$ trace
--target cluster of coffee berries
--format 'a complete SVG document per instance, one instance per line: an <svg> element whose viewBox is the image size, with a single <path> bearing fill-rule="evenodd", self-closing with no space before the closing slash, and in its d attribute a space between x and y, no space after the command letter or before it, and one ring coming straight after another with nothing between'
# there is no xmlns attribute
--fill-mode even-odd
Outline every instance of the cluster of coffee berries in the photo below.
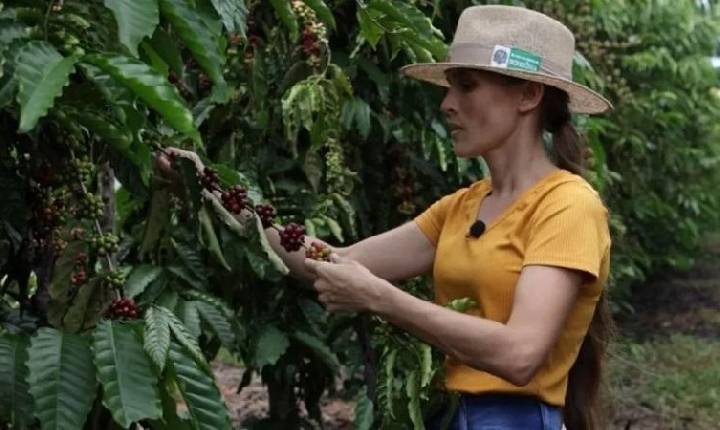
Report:
<svg viewBox="0 0 720 430"><path fill-rule="evenodd" d="M77 213L79 216L87 218L98 218L103 216L104 214L105 205L101 196L96 194L91 193L83 194L78 212Z"/></svg>
<svg viewBox="0 0 720 430"><path fill-rule="evenodd" d="M87 255L82 252L76 255L75 260L75 264L73 272L71 274L71 283L76 286L84 284L87 280L86 266L87 264Z"/></svg>
<svg viewBox="0 0 720 430"><path fill-rule="evenodd" d="M28 180L28 189L25 195L26 202L32 208L33 218L30 224L31 242L34 248L47 250L49 246L54 246L57 250L62 243L55 243L54 234L56 227L63 223L66 217L65 212L65 196L48 186L42 185L34 179ZM22 166L22 170L28 167Z"/></svg>
<svg viewBox="0 0 720 430"><path fill-rule="evenodd" d="M306 258L322 261L329 261L331 251L329 247L319 242L313 242L306 250Z"/></svg>
<svg viewBox="0 0 720 430"><path fill-rule="evenodd" d="M36 212L36 216L38 220L42 225L51 229L52 228L62 222L64 218L63 210L65 206L64 200L58 199L53 199L51 202L43 207L38 208Z"/></svg>
<svg viewBox="0 0 720 430"><path fill-rule="evenodd" d="M80 271L76 271L72 272L71 276L71 280L72 284L77 286L80 285L84 284L87 280L87 275L85 271L83 270L78 270Z"/></svg>
<svg viewBox="0 0 720 430"><path fill-rule="evenodd" d="M262 40L257 34L250 34L248 37L248 43L251 48L256 49L259 47Z"/></svg>
<svg viewBox="0 0 720 430"><path fill-rule="evenodd" d="M84 267L87 263L87 254L83 252L81 252L76 255L75 259L75 263L76 267Z"/></svg>
<svg viewBox="0 0 720 430"><path fill-rule="evenodd" d="M124 282L124 278L121 272L119 271L113 271L106 275L106 280L109 285L117 289L121 288L123 286Z"/></svg>
<svg viewBox="0 0 720 430"><path fill-rule="evenodd" d="M139 309L137 305L133 299L129 298L121 298L113 301L110 306L108 310L108 315L112 320L122 319L129 320L137 318L139 313Z"/></svg>
<svg viewBox="0 0 720 430"><path fill-rule="evenodd" d="M321 61L322 45L327 46L328 43L326 27L318 19L314 10L306 5L302 0L293 0L291 4L294 11L303 20L302 43L302 48L304 52L308 57L307 62L311 66L315 67L320 65Z"/></svg>
<svg viewBox="0 0 720 430"><path fill-rule="evenodd" d="M327 188L329 193L337 193L345 195L352 193L357 173L349 169L348 165L345 161L344 149L338 140L334 138L328 138L325 144L327 149L325 162L326 170L326 178Z"/></svg>
<svg viewBox="0 0 720 430"><path fill-rule="evenodd" d="M244 51L243 60L246 64L250 64L254 61L255 57L255 52L259 47L262 39L258 36L253 34L248 37L248 43Z"/></svg>
<svg viewBox="0 0 720 430"><path fill-rule="evenodd" d="M316 62L315 59L319 59L320 54L321 56L321 47L319 42L318 37L314 30L313 26L307 26L303 28L302 39L302 45L304 53L310 58L308 62L312 64Z"/></svg>
<svg viewBox="0 0 720 430"><path fill-rule="evenodd" d="M259 204L255 206L255 212L261 220L263 228L268 228L272 227L275 218L277 214L275 209L272 205L266 204Z"/></svg>
<svg viewBox="0 0 720 430"><path fill-rule="evenodd" d="M71 169L75 176L75 179L84 184L89 182L93 174L94 168L94 164L90 160L86 158L82 159L77 158L73 158L71 162Z"/></svg>
<svg viewBox="0 0 720 430"><path fill-rule="evenodd" d="M231 187L226 191L221 194L221 197L223 205L227 210L234 214L240 214L242 210L248 206L249 198L248 200L247 190L237 185Z"/></svg>
<svg viewBox="0 0 720 430"><path fill-rule="evenodd" d="M118 249L119 238L113 234L104 234L102 235L98 235L92 238L90 242L92 248L96 251L99 256L104 257L108 255L117 251Z"/></svg>
<svg viewBox="0 0 720 430"><path fill-rule="evenodd" d="M60 253L67 247L68 243L67 241L60 237L53 236L53 247L56 253L58 254Z"/></svg>
<svg viewBox="0 0 720 430"><path fill-rule="evenodd" d="M217 172L213 169L209 167L205 167L202 173L201 178L201 182L204 188L211 192L218 191L221 189L219 182L219 178Z"/></svg>
<svg viewBox="0 0 720 430"><path fill-rule="evenodd" d="M282 247L287 251L290 252L296 251L300 249L304 246L305 236L305 229L301 225L294 223L290 223L285 226L283 230L279 232Z"/></svg>
<svg viewBox="0 0 720 430"><path fill-rule="evenodd" d="M256 20L251 14L251 10L248 10L247 27L247 43L244 48L244 52L243 59L245 63L249 65L253 62L255 56L255 52L259 49L262 42ZM230 42L231 46L239 46L242 40L237 34L235 37L231 37Z"/></svg>

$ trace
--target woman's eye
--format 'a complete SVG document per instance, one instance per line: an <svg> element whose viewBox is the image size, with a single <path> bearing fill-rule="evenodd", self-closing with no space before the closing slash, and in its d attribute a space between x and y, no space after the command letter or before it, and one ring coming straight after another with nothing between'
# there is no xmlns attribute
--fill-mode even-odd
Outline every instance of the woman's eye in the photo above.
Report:
<svg viewBox="0 0 720 430"><path fill-rule="evenodd" d="M475 83L471 81L467 80L460 80L462 81L458 81L458 87L464 90L470 90L474 88L475 87Z"/></svg>

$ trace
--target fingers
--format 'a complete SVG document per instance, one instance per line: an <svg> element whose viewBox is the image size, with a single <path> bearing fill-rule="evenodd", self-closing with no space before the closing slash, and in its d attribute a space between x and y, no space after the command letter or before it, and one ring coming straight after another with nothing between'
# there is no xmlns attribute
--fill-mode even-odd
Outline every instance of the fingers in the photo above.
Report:
<svg viewBox="0 0 720 430"><path fill-rule="evenodd" d="M318 275L317 271L318 269L318 261L309 258L305 258L304 261L306 269L311 273L315 275Z"/></svg>
<svg viewBox="0 0 720 430"><path fill-rule="evenodd" d="M316 289L318 292L318 299L320 303L324 305L326 310L329 312L354 311L358 308L349 303L340 296L335 295L330 284L323 282L316 282Z"/></svg>
<svg viewBox="0 0 720 430"><path fill-rule="evenodd" d="M169 167L170 165L170 160L168 154L162 150L155 152L155 157L153 157L154 162L163 167Z"/></svg>
<svg viewBox="0 0 720 430"><path fill-rule="evenodd" d="M314 283L314 287L318 293L318 300L327 306L329 305L337 299L333 293L333 290L331 284L321 279L319 279Z"/></svg>
<svg viewBox="0 0 720 430"><path fill-rule="evenodd" d="M305 261L305 266L309 272L318 276L322 276L326 273L325 271L327 267L330 263L309 258L305 258L304 263Z"/></svg>
<svg viewBox="0 0 720 430"><path fill-rule="evenodd" d="M355 307L345 304L343 304L335 302L330 302L325 304L326 310L331 313L356 311L357 309Z"/></svg>
<svg viewBox="0 0 720 430"><path fill-rule="evenodd" d="M330 262L325 262L306 258L305 263L307 270L317 276L316 280L314 281L313 286L318 293L318 299L325 307L328 312L336 312L345 310L349 310L353 307L348 307L343 296L342 289L334 285L332 281L332 271L338 268L337 263L344 261L352 261L340 258L337 254L331 254L330 258ZM338 259L333 262L333 258Z"/></svg>
<svg viewBox="0 0 720 430"><path fill-rule="evenodd" d="M186 158L194 162L198 170L201 171L204 169L204 166L198 155L194 152L189 150L185 150L174 147L165 147L160 151L161 155L168 159L168 166L170 163L169 158L173 156Z"/></svg>
<svg viewBox="0 0 720 430"><path fill-rule="evenodd" d="M329 261L332 263L338 264L351 262L352 260L342 257L339 254L332 252L329 257Z"/></svg>
<svg viewBox="0 0 720 430"><path fill-rule="evenodd" d="M320 294L318 298L319 300L325 307L328 312L335 312L344 310L348 309L347 306L339 302L337 298L328 293Z"/></svg>
<svg viewBox="0 0 720 430"><path fill-rule="evenodd" d="M351 259L347 257L340 256L339 254L332 252L329 257L329 262L334 264L341 265L351 265L357 267L365 267L360 263L356 260Z"/></svg>
<svg viewBox="0 0 720 430"><path fill-rule="evenodd" d="M165 147L161 150L166 154L175 156L179 156L191 159L194 161L198 155L191 151L178 148L174 147Z"/></svg>
<svg viewBox="0 0 720 430"><path fill-rule="evenodd" d="M159 172L161 177L172 182L176 182L181 180L181 176L173 170L170 159L164 152L158 152L153 161L155 167Z"/></svg>
<svg viewBox="0 0 720 430"><path fill-rule="evenodd" d="M332 285L328 282L325 280L321 278L319 278L319 279L315 281L313 285L315 289L318 293L324 293L328 292L332 290Z"/></svg>

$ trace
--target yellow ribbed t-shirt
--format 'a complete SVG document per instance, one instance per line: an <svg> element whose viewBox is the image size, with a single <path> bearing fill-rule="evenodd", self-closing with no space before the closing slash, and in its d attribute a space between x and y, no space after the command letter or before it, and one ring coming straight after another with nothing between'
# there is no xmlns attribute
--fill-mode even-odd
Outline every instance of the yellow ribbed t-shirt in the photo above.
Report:
<svg viewBox="0 0 720 430"><path fill-rule="evenodd" d="M535 396L552 405L564 406L568 373L577 356L608 274L610 255L610 240L607 211L597 193L583 178L564 170L557 170L550 173L521 194L517 199L487 226L485 232L477 238L467 237L468 229L476 219L481 202L491 189L491 179L484 179L440 199L414 220L436 248L433 272L436 304L444 305L454 299L470 297L479 304L468 313L484 318L505 323L511 315L514 290L523 267L527 265L546 265L574 269L590 274L565 324L559 339L548 355L545 362L528 385L519 387L491 374L465 365L451 357L445 358L446 389L475 394L492 392L515 393Z"/></svg>

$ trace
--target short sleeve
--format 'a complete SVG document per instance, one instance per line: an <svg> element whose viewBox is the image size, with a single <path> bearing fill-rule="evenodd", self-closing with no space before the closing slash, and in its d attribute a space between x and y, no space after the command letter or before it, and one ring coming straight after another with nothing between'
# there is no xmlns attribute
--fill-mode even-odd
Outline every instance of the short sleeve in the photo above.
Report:
<svg viewBox="0 0 720 430"><path fill-rule="evenodd" d="M598 195L590 188L577 183L566 183L549 192L542 201L531 218L523 265L549 265L579 270L590 274L596 279L599 275L601 266L610 242L607 210Z"/></svg>
<svg viewBox="0 0 720 430"><path fill-rule="evenodd" d="M458 193L446 195L434 203L422 213L413 219L423 233L427 236L430 241L436 246L441 232L451 206L456 198Z"/></svg>

